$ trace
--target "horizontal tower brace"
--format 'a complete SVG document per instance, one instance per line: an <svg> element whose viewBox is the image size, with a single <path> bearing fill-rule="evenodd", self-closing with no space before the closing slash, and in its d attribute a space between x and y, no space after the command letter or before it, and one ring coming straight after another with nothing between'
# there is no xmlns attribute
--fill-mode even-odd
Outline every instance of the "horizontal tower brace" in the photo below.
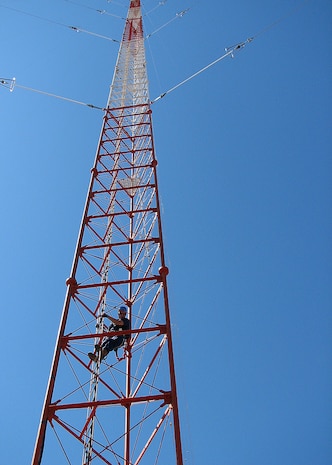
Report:
<svg viewBox="0 0 332 465"><path fill-rule="evenodd" d="M111 331L100 333L80 335L75 336L71 335L62 336L62 340L72 341L102 337L121 336L139 333L157 332L161 335L166 333L166 325L158 325L154 327L127 330L121 331Z"/></svg>
<svg viewBox="0 0 332 465"><path fill-rule="evenodd" d="M143 209L131 210L126 210L118 212L111 213L107 213L100 215L93 215L87 216L85 220L85 224L94 219L108 218L123 215L127 215L128 216L134 214L140 213L149 212L157 213L157 209L156 207L152 207L152 208Z"/></svg>
<svg viewBox="0 0 332 465"><path fill-rule="evenodd" d="M80 249L80 254L85 251L87 250L91 250L103 248L111 248L128 246L128 243L131 244L142 244L150 242L155 243L155 244L160 242L160 238L151 238L136 240L128 238L127 242L121 242L108 244L106 243L101 243L100 245L88 246L82 246Z"/></svg>
<svg viewBox="0 0 332 465"><path fill-rule="evenodd" d="M115 399L101 400L90 402L84 402L69 404L64 404L58 405L50 404L50 413L54 415L56 411L62 410L73 409L78 409L95 408L108 406L113 405L121 405L125 406L142 403L157 401L163 401L161 405L171 404L172 396L171 391L166 391L161 394L153 395L149 396L135 397L124 397L119 399Z"/></svg>
<svg viewBox="0 0 332 465"><path fill-rule="evenodd" d="M99 288L108 287L119 286L125 284L136 283L152 281L160 282L163 278L160 276L155 275L150 277L136 278L117 281L112 281L103 283L99 283L83 285L79 285L75 286L75 290L73 291L74 295L78 290L85 289Z"/></svg>

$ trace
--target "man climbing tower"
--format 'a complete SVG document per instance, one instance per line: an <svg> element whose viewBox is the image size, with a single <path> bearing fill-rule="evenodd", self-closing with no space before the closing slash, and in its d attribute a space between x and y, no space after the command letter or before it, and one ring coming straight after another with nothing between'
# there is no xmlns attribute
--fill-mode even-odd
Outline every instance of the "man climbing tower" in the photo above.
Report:
<svg viewBox="0 0 332 465"><path fill-rule="evenodd" d="M125 340L129 338L129 335L115 335L117 336L106 337L101 346L98 344L95 345L95 353L89 352L88 355L91 360L96 362L100 356L100 360L104 359L109 352L117 349L122 346ZM118 309L118 318L114 318L104 312L101 316L110 320L111 324L108 331L124 331L130 329L130 322L128 318L126 318L127 311L126 307L123 306Z"/></svg>

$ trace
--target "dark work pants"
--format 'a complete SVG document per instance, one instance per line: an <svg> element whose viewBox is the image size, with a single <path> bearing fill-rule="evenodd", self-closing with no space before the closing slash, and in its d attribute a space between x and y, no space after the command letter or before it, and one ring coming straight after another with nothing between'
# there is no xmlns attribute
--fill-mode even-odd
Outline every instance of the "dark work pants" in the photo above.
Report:
<svg viewBox="0 0 332 465"><path fill-rule="evenodd" d="M107 352L109 352L118 348L122 345L124 338L120 336L113 339L111 338L107 338L102 344L102 348L107 350Z"/></svg>

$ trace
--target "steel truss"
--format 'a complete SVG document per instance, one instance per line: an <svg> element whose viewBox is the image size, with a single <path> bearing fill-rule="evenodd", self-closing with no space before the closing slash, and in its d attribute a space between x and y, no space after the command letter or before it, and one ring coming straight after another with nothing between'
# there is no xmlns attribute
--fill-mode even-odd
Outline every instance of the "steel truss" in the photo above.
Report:
<svg viewBox="0 0 332 465"><path fill-rule="evenodd" d="M167 286L168 269L165 264L156 171L157 165L154 149L143 36L142 20L139 0L131 0L94 164L71 272L67 282L67 291L39 429L31 465L72 464L95 465L182 464L182 457ZM116 310L123 305L127 307L132 329L121 333L129 336L126 346L119 349L117 357L113 351L103 360L91 361L87 356L104 338L119 333L109 333L103 313L116 317Z"/></svg>

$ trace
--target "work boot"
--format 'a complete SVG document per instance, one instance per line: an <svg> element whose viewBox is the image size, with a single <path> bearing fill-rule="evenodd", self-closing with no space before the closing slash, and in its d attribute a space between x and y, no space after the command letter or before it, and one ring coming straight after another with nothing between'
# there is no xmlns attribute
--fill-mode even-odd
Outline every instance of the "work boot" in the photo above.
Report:
<svg viewBox="0 0 332 465"><path fill-rule="evenodd" d="M88 355L88 356L92 361L97 362L98 358L97 355L96 355L93 353L89 352Z"/></svg>

